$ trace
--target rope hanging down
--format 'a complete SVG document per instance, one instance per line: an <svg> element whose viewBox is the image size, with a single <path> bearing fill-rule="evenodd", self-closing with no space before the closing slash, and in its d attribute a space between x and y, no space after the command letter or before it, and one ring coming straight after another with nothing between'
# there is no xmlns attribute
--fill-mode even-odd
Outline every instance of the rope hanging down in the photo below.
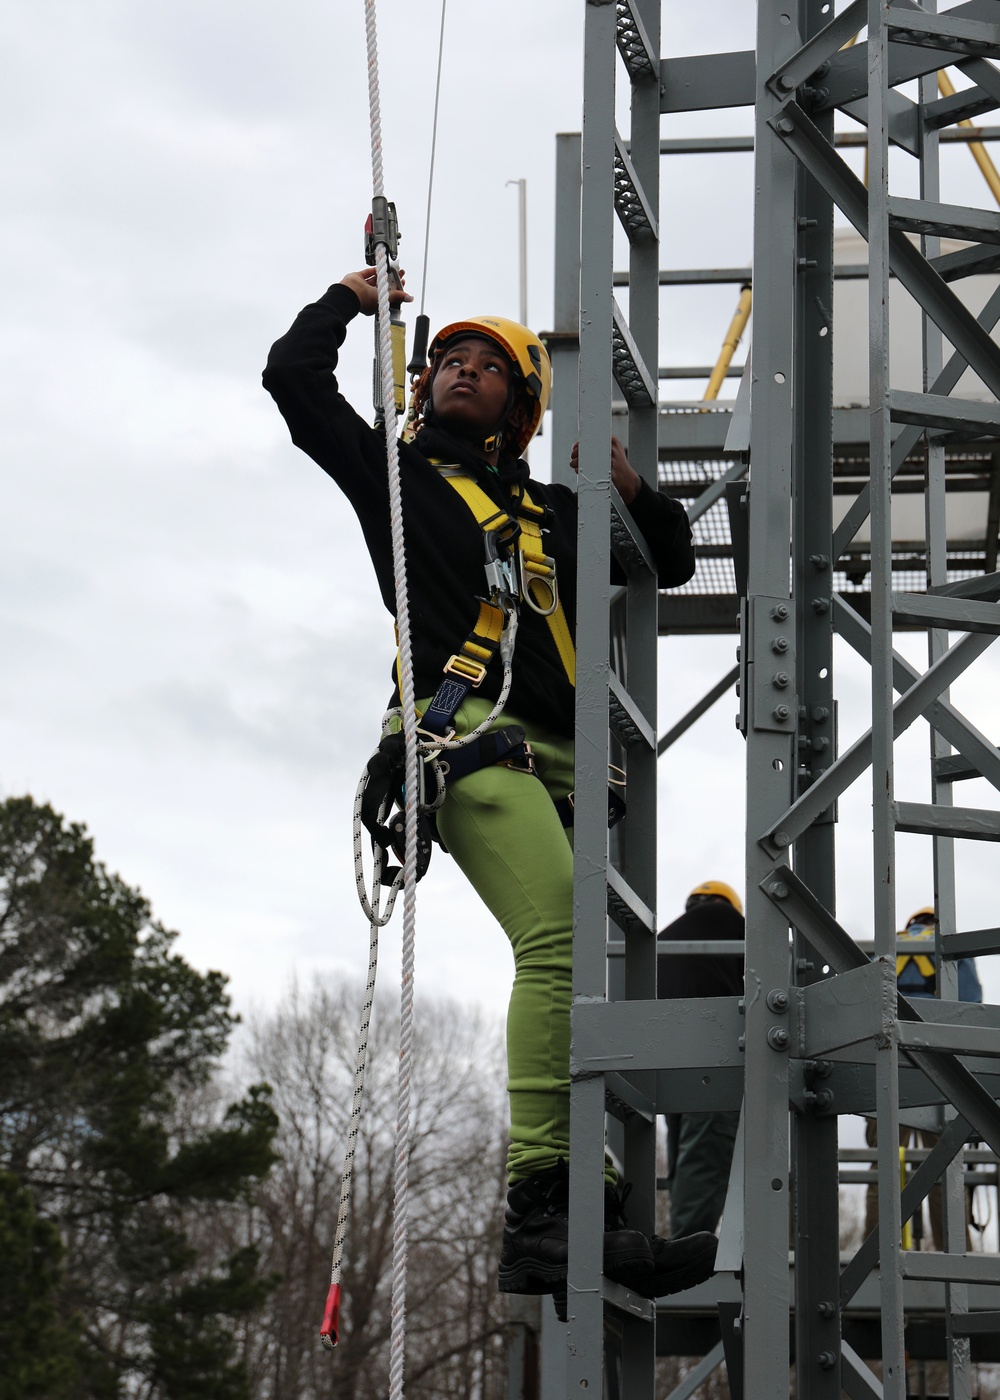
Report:
<svg viewBox="0 0 1000 1400"><path fill-rule="evenodd" d="M369 1032L377 964L379 929L390 920L399 890L403 889L402 975L394 1191L393 1263L389 1400L402 1400L405 1341L410 1101L415 930L415 887L422 870L419 830L422 763L435 790L426 810L434 810L444 800L444 775L436 755L473 744L490 728L506 703L511 684L518 611L506 608L499 650L504 675L499 695L490 713L467 735L419 739L415 702L396 422L391 406L395 399L390 298L390 255L395 253L395 232L384 195L375 0L365 0L373 174L372 236L378 298L377 362L385 433L399 654L399 688L402 706L383 717L382 738L400 725L404 744L403 818L404 838L402 867L392 879L384 908L381 901L385 854L376 844L370 899L366 890L363 863L362 813L368 769L359 783L354 806L355 875L360 900L370 923L369 966L360 1025L353 1096L332 1261L331 1279L321 1331L322 1342L331 1350L338 1341L343 1256L349 1216L354 1161L364 1097ZM385 827L396 799L391 789L377 813L377 825ZM435 139L445 11L443 0L435 108ZM428 187L428 229L431 191Z"/></svg>
<svg viewBox="0 0 1000 1400"><path fill-rule="evenodd" d="M400 481L395 415L386 411L385 426L397 624L400 640L400 670L403 732L405 745L405 852L403 879L402 969L394 1195L393 1267L389 1398L395 1400L402 1396L405 1332L409 1140L409 1082L411 1058L415 924L415 880L419 783L415 704ZM375 0L365 0L373 185L373 199L384 198ZM379 355L385 405L393 402L393 381L388 268L388 250L383 242L375 247L380 331Z"/></svg>
<svg viewBox="0 0 1000 1400"><path fill-rule="evenodd" d="M389 290L389 253L384 241L375 242L379 335L378 355L383 402L386 406L385 427L397 624L400 650L400 685L405 753L405 854L402 875L404 898L399 1066L397 1088L392 1301L389 1400L400 1400L403 1390L406 1290L410 1071L412 1034L417 828L419 785L415 703L395 415L387 409L394 401ZM355 1093L335 1245L332 1275L322 1333L326 1345L336 1345L343 1245L367 1054L367 1033L377 956L377 929L392 910L379 919L372 915L369 969L356 1072ZM365 0L374 206L384 198L375 0Z"/></svg>

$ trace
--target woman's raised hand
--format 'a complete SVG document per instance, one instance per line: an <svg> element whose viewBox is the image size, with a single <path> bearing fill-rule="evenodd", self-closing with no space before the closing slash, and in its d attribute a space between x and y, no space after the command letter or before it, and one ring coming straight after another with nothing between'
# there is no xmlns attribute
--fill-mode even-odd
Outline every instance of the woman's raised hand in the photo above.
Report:
<svg viewBox="0 0 1000 1400"><path fill-rule="evenodd" d="M625 450L621 442L615 435L611 437L611 481L626 505L630 505L640 491L641 479L629 463ZM575 472L579 472L579 442L572 445L570 465Z"/></svg>
<svg viewBox="0 0 1000 1400"><path fill-rule="evenodd" d="M341 284L350 287L358 296L361 313L365 315L374 315L378 309L377 276L376 268L372 266L359 271L346 274L341 280ZM390 285L389 298L391 306L398 306L414 299L405 292L405 272L400 268L398 275L398 287L392 284L397 280L394 271L390 271Z"/></svg>

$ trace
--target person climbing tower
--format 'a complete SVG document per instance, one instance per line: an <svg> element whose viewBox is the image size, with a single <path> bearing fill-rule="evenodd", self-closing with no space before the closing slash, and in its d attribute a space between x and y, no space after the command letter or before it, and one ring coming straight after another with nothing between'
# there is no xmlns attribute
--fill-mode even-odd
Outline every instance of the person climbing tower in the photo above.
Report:
<svg viewBox="0 0 1000 1400"><path fill-rule="evenodd" d="M577 502L572 489L536 481L522 455L545 413L552 377L545 345L527 328L499 316L475 316L444 326L429 345L429 363L414 385L412 431L398 444L416 692L422 736L463 737L492 717L483 738L467 748L441 751L448 771L446 795L435 815L436 835L503 928L512 946L515 970L507 1023L510 1128L507 1205L498 1276L503 1292L565 1294L568 1250L569 1059L572 941L572 838L564 824L573 783ZM330 475L358 514L385 607L396 616L385 439L344 400L334 374L350 322L377 309L375 271L350 272L304 310L271 350L262 380L285 418L293 441ZM628 1228L616 1173L609 1160L605 1176L604 1267L607 1275L651 1297L700 1283L713 1272L716 1242L710 1233L669 1241ZM642 482L616 437L610 443L611 481L630 511L654 558L661 586L682 585L695 571L691 532L683 506ZM483 610L491 595L517 615L514 656L504 655L500 622ZM390 294L394 307L410 299L401 286ZM508 683L504 707L493 714Z"/></svg>

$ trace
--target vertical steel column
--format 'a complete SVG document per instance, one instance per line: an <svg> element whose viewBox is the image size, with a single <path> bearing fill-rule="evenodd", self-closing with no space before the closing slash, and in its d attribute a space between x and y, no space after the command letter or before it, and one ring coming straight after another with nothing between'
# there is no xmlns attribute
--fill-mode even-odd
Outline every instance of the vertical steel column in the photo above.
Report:
<svg viewBox="0 0 1000 1400"><path fill-rule="evenodd" d="M639 358L650 369L655 383L659 346L659 271L660 107L659 70L628 64L631 87L629 153L636 181L655 220L651 227L641 218L630 231L628 326ZM657 906L657 757L655 745L632 744L627 751L628 819L622 824L621 869L628 885L654 914ZM626 597L626 660L624 677L628 695L654 736L657 728L658 597L656 574L644 569L630 574ZM634 1112L624 1121L625 1157L632 1191L629 1203L629 1222L650 1234L655 1228L656 1174L656 1119ZM655 1324L626 1315L623 1319L623 1394L629 1400L654 1394ZM630 462L648 485L657 490L658 438L658 404L655 389L649 400L629 402L628 449ZM657 955L655 934L635 921L625 932L625 998L650 999L656 998ZM655 55L660 53L660 0L633 0L633 7ZM655 1097L655 1072L632 1076L652 1101Z"/></svg>
<svg viewBox="0 0 1000 1400"><path fill-rule="evenodd" d="M576 477L570 466L570 453L577 436L580 321L581 138L579 133L561 133L556 138L554 312L553 332L545 338L553 368L553 390L551 423L551 461L553 481L576 488Z"/></svg>
<svg viewBox="0 0 1000 1400"><path fill-rule="evenodd" d="M790 598L789 553L793 417L792 409L794 294L796 261L795 160L768 123L779 107L765 80L798 46L795 6L758 5L755 149L754 281L755 285L749 508L750 561L747 599L743 609L741 694L746 718L747 757L746 1058L744 1216L744 1395L754 1398L787 1393L789 1345L789 1146L788 1059L789 951L787 919L762 891L774 864L757 840L787 807L793 794L796 673L790 639L795 636ZM789 688L774 688L779 656L781 671L793 679Z"/></svg>
<svg viewBox="0 0 1000 1400"><path fill-rule="evenodd" d="M836 757L833 663L833 630L831 541L833 524L833 202L820 185L800 166L797 179L798 274L796 280L793 478L793 592L796 599L796 655L798 660L799 712L796 793L806 791ZM792 1143L794 1219L796 1372L798 1394L806 1400L840 1400L839 1201L838 1118L825 1098L823 1066L805 1069L811 1105L792 1117ZM835 812L831 806L795 843L795 870L831 913L836 911ZM801 987L821 980L823 961L797 930L793 939L794 981ZM807 41L826 24L822 0L802 0L799 7L801 39ZM833 142L833 112L821 114L816 125Z"/></svg>
<svg viewBox="0 0 1000 1400"><path fill-rule="evenodd" d="M925 533L928 589L947 584L946 460L944 446L926 435ZM955 848L952 836L933 836L932 841L934 869L934 902L937 915L936 943L937 997L957 1001L957 967L944 959L944 938L955 933ZM955 1318L969 1311L969 1284L950 1280L945 1283L946 1329L950 1396L955 1400L971 1400L973 1383L970 1336L955 1333ZM950 1253L963 1253L966 1248L964 1153L959 1151L942 1178L944 1246ZM940 143L937 129L924 127L920 145L920 198L931 203L940 202ZM940 330L925 312L922 316L922 391L928 392L943 368L943 338ZM930 728L931 800L937 806L952 806L952 787L937 778L937 759L951 755L952 748L936 730ZM928 665L933 665L949 647L948 629L928 629ZM937 73L930 73L920 80L921 102L931 104L938 96ZM921 239L921 252L928 259L941 255L941 238L927 233ZM956 1115L953 1107L944 1105L945 1122ZM928 9L937 9L932 0ZM940 697L947 702L947 691Z"/></svg>
<svg viewBox="0 0 1000 1400"><path fill-rule="evenodd" d="M656 991L656 714L657 588L648 553L610 479L612 382L616 381L629 407L628 450L634 467L655 488L657 477L658 239L659 142L659 0L589 0L586 11L581 223L579 566L578 584L573 1016L574 1047L607 995L607 935L609 911L625 936L624 996L652 1000ZM618 1317L606 1324L602 1252L605 1081L603 1067L595 1071L585 1058L571 1080L569 1331L568 1389L573 1395L601 1384L603 1338L607 1336L608 1393L616 1377L630 1400L653 1393L655 1332L652 1306L618 1288L608 1298ZM655 1069L630 1075L620 1143L632 1192L631 1224L653 1231L655 1200ZM607 820L608 764L611 732L627 756L629 818L615 866L610 865ZM622 664L613 680L609 664L609 539L628 577ZM621 311L611 295L616 214L630 242L629 313ZM614 128L617 48L631 84L631 128L627 143ZM606 1057L621 1060L619 1034Z"/></svg>
<svg viewBox="0 0 1000 1400"><path fill-rule="evenodd" d="M893 739L891 485L891 439L889 359L889 105L887 0L868 0L868 76L869 418L871 565L871 720L872 726L873 916L876 950L880 956L895 959L896 921ZM883 1387L886 1400L902 1400L906 1393L904 1345L900 1197L898 1182L899 1062L895 1005L883 1007L884 1034L876 1044L876 1100L878 1131L879 1233L882 1314Z"/></svg>
<svg viewBox="0 0 1000 1400"><path fill-rule="evenodd" d="M612 333L613 179L615 84L615 5L588 0L585 17L582 165L579 523L582 561L590 548L604 561L610 529L609 468L612 386L610 350ZM577 639L573 1007L604 1001L606 993L607 881L608 649L609 569L580 567L578 576ZM571 1084L570 1217L567 1395L601 1397L603 1365L602 1229L605 1094L603 1073L574 1079Z"/></svg>

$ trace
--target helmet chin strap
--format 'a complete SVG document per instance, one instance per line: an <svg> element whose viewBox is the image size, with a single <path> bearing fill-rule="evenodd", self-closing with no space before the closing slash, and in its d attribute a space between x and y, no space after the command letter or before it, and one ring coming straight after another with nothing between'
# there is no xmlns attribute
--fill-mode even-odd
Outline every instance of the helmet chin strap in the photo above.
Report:
<svg viewBox="0 0 1000 1400"><path fill-rule="evenodd" d="M471 436L466 439L486 455L501 448L504 442L504 428L505 421L493 432L481 439ZM429 400L423 412L423 421L429 426L447 427L433 410L432 405ZM466 436L458 430L449 426L448 430L458 437Z"/></svg>

